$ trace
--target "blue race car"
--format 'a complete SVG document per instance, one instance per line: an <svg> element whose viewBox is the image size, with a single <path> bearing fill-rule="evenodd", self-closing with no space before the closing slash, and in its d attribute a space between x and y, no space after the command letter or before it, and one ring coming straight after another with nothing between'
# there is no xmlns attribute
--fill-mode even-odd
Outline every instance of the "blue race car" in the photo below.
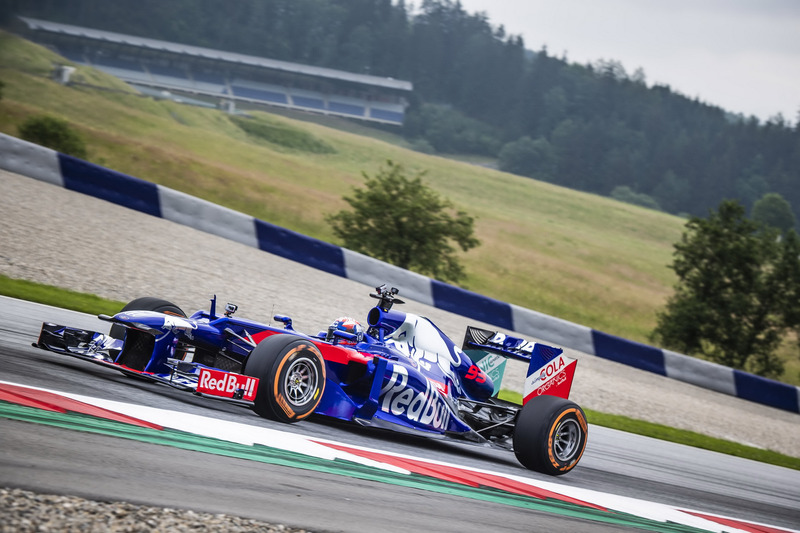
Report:
<svg viewBox="0 0 800 533"><path fill-rule="evenodd" d="M577 361L564 356L563 350L492 331L469 327L460 348L427 318L392 309L401 303L396 288L379 287L370 295L380 301L367 315L366 328L350 317L342 317L314 336L294 331L291 317L276 315L282 329L233 316L238 306L227 304L221 317L216 311L216 297L212 298L209 312L199 311L187 317L181 309L167 301L150 297L135 299L114 316L98 315L101 320L113 322L109 335L45 322L34 346L114 368L122 372L204 396L249 405L259 416L287 423L300 421L315 413L364 425L440 437L513 450L522 466L553 476L571 471L580 460L587 442L587 422L582 409L568 398ZM522 406L497 399L506 358L528 362Z"/></svg>

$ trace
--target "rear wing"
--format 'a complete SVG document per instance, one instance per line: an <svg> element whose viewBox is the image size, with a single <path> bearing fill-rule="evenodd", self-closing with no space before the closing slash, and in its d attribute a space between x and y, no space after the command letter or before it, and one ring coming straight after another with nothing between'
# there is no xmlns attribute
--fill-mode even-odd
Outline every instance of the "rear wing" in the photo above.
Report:
<svg viewBox="0 0 800 533"><path fill-rule="evenodd" d="M562 349L497 332L469 326L466 331L462 348L473 360L477 366L490 376L495 384L495 395L499 392L505 368L506 358L527 362L528 367L523 388L523 405L533 397L544 394L568 398L571 388L577 361L564 355Z"/></svg>

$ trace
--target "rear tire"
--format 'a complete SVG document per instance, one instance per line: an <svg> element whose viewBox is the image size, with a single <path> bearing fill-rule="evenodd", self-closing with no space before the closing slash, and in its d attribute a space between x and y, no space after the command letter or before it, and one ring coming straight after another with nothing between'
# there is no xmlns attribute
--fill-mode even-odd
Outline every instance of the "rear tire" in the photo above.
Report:
<svg viewBox="0 0 800 533"><path fill-rule="evenodd" d="M557 396L542 395L533 398L523 407L518 416L513 436L514 453L521 464L531 470L554 476L565 474L573 469L581 458L586 446L588 425L582 409L575 403Z"/></svg>
<svg viewBox="0 0 800 533"><path fill-rule="evenodd" d="M154 337L147 333L131 331L126 342L126 347L121 357L117 353L116 362L134 370L143 371L150 360L154 345ZM185 313L176 305L168 301L153 297L141 297L130 302L124 306L120 312L131 311L153 311L182 317L186 317ZM126 338L127 328L118 324L112 324L109 334L111 337L122 340Z"/></svg>
<svg viewBox="0 0 800 533"><path fill-rule="evenodd" d="M324 360L319 350L311 341L288 334L275 334L265 339L254 348L245 363L244 374L260 379L254 405L254 411L262 417L287 423L297 422L311 415L319 403L324 392L326 376Z"/></svg>

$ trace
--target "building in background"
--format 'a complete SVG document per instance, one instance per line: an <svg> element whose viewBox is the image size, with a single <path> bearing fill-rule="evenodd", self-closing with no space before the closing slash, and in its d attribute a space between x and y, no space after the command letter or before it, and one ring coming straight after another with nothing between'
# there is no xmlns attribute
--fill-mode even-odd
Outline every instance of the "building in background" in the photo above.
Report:
<svg viewBox="0 0 800 533"><path fill-rule="evenodd" d="M28 38L53 50L73 62L91 66L120 78L145 93L167 91L188 96L195 103L218 106L233 111L237 102L286 108L401 126L413 87L412 82L269 59L46 21L21 16Z"/></svg>

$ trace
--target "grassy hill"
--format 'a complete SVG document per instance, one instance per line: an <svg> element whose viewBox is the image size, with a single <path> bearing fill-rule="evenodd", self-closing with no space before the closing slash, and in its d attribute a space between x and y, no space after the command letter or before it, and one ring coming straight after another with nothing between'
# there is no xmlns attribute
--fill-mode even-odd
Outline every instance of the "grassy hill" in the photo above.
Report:
<svg viewBox="0 0 800 533"><path fill-rule="evenodd" d="M410 171L427 170L426 183L476 218L476 232L483 244L465 255L469 290L645 343L675 280L667 265L671 262L672 244L679 239L684 221L674 216L457 161L410 151L399 138L358 125L346 131L265 112L252 112L260 128L271 135L250 134L223 112L139 96L119 81L90 68L79 67L74 79L80 83L63 88L48 78L54 61L65 62L50 51L6 33L0 33L0 81L5 82L4 97L0 102L0 131L17 136L17 126L31 115L47 114L69 121L87 142L90 161L212 201L320 239L336 242L323 216L348 206L341 197L363 183L362 171L373 175L388 158L401 163ZM321 150L295 147L322 146Z"/></svg>

